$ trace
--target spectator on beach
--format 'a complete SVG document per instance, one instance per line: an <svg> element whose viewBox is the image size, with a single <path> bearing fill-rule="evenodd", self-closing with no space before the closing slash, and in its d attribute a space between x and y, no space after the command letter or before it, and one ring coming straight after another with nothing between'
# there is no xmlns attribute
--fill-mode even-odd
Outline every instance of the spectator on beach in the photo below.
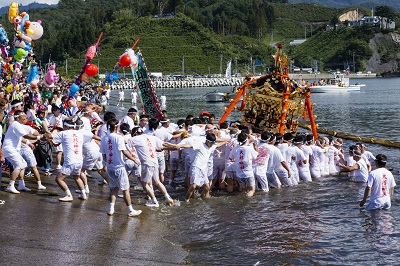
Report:
<svg viewBox="0 0 400 266"><path fill-rule="evenodd" d="M123 106L124 98L124 92L122 88L121 88L118 95L119 95L117 106L118 107L121 103L121 107L125 107Z"/></svg>

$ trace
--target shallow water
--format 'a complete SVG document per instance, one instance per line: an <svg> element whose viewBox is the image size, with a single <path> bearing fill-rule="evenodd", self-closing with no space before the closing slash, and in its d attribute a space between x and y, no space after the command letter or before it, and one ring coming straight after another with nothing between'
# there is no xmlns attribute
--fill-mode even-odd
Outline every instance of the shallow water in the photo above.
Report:
<svg viewBox="0 0 400 266"><path fill-rule="evenodd" d="M268 193L258 193L252 198L247 198L242 195L228 195L223 192L215 192L213 198L204 201L199 199L193 200L189 203L182 202L180 206L175 208L164 208L159 211L159 220L170 228L165 233L165 237L171 244L180 245L188 252L187 262L198 265L255 265L289 264L298 265L321 264L343 265L358 264L396 264L400 257L397 253L400 239L397 222L400 212L398 194L395 192L391 210L385 211L366 212L358 207L358 202L361 198L364 190L364 185L347 181L342 177L326 177L307 184L303 183L295 187L273 190ZM331 129L365 137L372 137L399 141L398 134L400 128L399 107L400 92L399 87L400 79L376 79L355 80L366 85L360 93L338 94L315 94L310 98L316 105L314 109L319 127ZM167 97L167 110L173 122L190 114L197 116L202 109L215 114L218 119L222 116L227 103L205 103L204 94L216 88L198 88L194 89L180 89L158 90L159 96L163 91ZM371 144L367 144L368 149L375 154L384 153L389 157L388 167L394 167L395 181L399 184L399 150ZM121 117L131 105L126 101L125 109L110 107ZM240 120L241 116L240 112L233 112L228 120ZM183 199L183 191L174 191L173 196ZM116 100L117 92L113 90L111 99ZM345 149L354 142L345 140ZM217 88L221 91L229 92L231 88ZM129 98L128 90L124 95Z"/></svg>

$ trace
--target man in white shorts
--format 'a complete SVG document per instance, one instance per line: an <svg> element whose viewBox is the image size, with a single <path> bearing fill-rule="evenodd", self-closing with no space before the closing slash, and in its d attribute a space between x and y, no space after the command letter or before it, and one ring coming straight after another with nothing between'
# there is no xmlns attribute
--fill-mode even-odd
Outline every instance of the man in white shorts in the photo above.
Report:
<svg viewBox="0 0 400 266"><path fill-rule="evenodd" d="M258 152L257 142L254 141L252 147L248 145L248 141L249 135L243 132L238 135L237 140L239 145L234 148L230 153L229 157L234 160L234 166L240 187L240 191L244 190L244 191L248 197L254 196L255 190L255 182L253 169L252 165L252 161L257 158Z"/></svg>
<svg viewBox="0 0 400 266"><path fill-rule="evenodd" d="M117 119L112 119L107 121L108 128L110 132L106 137L102 138L100 148L100 152L105 155L110 191L110 205L108 213L110 216L114 214L114 208L119 189L122 189L124 200L128 208L128 216L131 217L137 216L143 211L139 210L134 210L131 203L131 199L129 191L130 186L128 177L125 166L124 156L133 161L140 166L140 161L132 157L126 148L124 140L121 135L117 134L118 124L119 123Z"/></svg>
<svg viewBox="0 0 400 266"><path fill-rule="evenodd" d="M137 92L135 88L131 93L131 99L132 107L136 107L137 103Z"/></svg>
<svg viewBox="0 0 400 266"><path fill-rule="evenodd" d="M118 95L119 95L117 106L118 107L121 103L122 108L123 107L124 97L124 92L122 88L121 88Z"/></svg>
<svg viewBox="0 0 400 266"><path fill-rule="evenodd" d="M6 189L6 191L16 194L21 193L17 190L31 191L26 187L23 179L19 181L18 190L14 187L15 181L22 171L22 178L23 176L24 170L27 166L26 162L23 158L20 153L21 143L23 138L30 140L40 140L43 136L38 133L37 131L30 127L25 125L26 121L26 116L24 112L20 110L16 110L14 114L14 120L9 126L5 135L4 140L2 147L3 155L12 165L14 169L10 176L9 184Z"/></svg>
<svg viewBox="0 0 400 266"><path fill-rule="evenodd" d="M143 134L143 131L141 127L135 127L132 131L131 145L135 147L139 158L141 163L142 170L141 177L141 183L147 194L151 198L150 202L146 203L146 206L153 207L159 207L159 204L154 194L154 192L151 186L151 183L159 188L160 191L164 196L166 200L167 204L171 205L175 203L174 202L166 190L164 185L160 182L159 178L158 165L158 161L156 151L163 151L163 142L155 136L147 135Z"/></svg>
<svg viewBox="0 0 400 266"><path fill-rule="evenodd" d="M37 181L38 185L38 190L44 190L47 188L46 187L42 185L41 180L40 174L37 168L37 163L36 158L33 152L34 147L36 146L34 144L30 143L30 141L24 138L23 139L21 143L21 148L20 153L21 155L27 163L28 167L29 166L30 170ZM23 179L23 175L22 177L24 171L21 171L20 176L21 179Z"/></svg>
<svg viewBox="0 0 400 266"><path fill-rule="evenodd" d="M363 207L366 202L368 196L370 195L370 199L368 204L365 209L369 211L377 209L389 209L391 206L391 199L394 193L394 188L396 185L394 178L391 172L385 168L387 161L387 157L381 153L376 156L375 163L376 169L370 172L368 178L367 184L365 189L363 198L360 203L360 207Z"/></svg>
<svg viewBox="0 0 400 266"><path fill-rule="evenodd" d="M93 138L86 136L84 136L83 131L77 129L81 126L76 126L75 122L67 119L64 123L64 130L60 132L51 134L47 134L46 137L53 140L54 142L61 143L63 149L64 157L64 161L62 167L60 171L56 177L56 182L65 193L65 197L59 198L59 201L66 202L72 202L73 198L68 186L64 180L68 176L72 175L76 183L78 188L82 193L77 197L83 200L87 200L87 195L84 188L84 185L80 177L83 161L83 156L82 147L84 142L90 142Z"/></svg>
<svg viewBox="0 0 400 266"><path fill-rule="evenodd" d="M179 149L184 148L192 148L194 151L193 157L193 161L191 164L189 172L190 180L190 185L186 195L186 201L188 201L193 195L195 189L198 186L202 187L202 192L201 196L204 198L210 197L209 193L210 187L208 177L208 167L207 163L211 155L217 147L221 146L230 141L229 139L225 141L219 142L218 145L215 145L216 141L216 137L214 133L210 133L206 135L206 142L197 142L192 145L188 144L180 144L175 147Z"/></svg>

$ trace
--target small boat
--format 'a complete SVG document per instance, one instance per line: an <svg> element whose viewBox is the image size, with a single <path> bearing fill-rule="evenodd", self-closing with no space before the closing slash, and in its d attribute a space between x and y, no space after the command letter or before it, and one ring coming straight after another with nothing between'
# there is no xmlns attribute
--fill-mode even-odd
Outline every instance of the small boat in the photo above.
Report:
<svg viewBox="0 0 400 266"><path fill-rule="evenodd" d="M328 82L321 85L311 86L310 88L312 93L342 93L355 92L359 92L361 87L362 87L366 86L364 84L354 85L350 85L350 83L349 78L344 76L344 74L340 73L335 73L333 78L329 79Z"/></svg>
<svg viewBox="0 0 400 266"><path fill-rule="evenodd" d="M213 91L215 92L210 92L206 94L205 95L206 101L209 102L222 102L227 101L227 94L219 91L217 90Z"/></svg>

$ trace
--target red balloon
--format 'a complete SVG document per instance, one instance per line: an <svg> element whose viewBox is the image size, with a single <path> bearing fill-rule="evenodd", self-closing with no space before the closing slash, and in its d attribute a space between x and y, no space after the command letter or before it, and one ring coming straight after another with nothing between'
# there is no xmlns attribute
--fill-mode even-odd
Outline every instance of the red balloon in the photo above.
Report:
<svg viewBox="0 0 400 266"><path fill-rule="evenodd" d="M125 54L124 55L120 57L119 63L122 67L126 67L130 66L131 62L131 57L130 59L129 55Z"/></svg>
<svg viewBox="0 0 400 266"><path fill-rule="evenodd" d="M86 75L90 77L95 76L98 72L98 67L96 65L92 64L88 64L86 67L85 71Z"/></svg>

